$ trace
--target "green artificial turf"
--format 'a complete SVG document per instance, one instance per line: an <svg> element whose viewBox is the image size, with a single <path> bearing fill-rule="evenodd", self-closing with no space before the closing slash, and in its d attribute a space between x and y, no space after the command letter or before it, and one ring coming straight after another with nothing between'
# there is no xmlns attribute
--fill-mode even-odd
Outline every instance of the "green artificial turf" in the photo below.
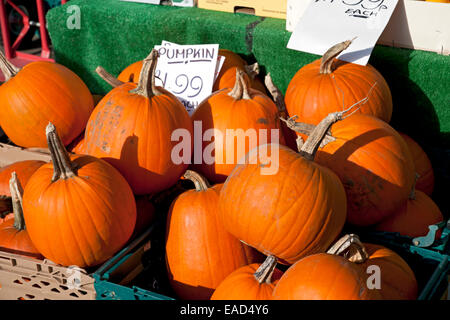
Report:
<svg viewBox="0 0 450 320"><path fill-rule="evenodd" d="M285 20L211 11L195 8L170 7L120 1L116 0L72 0L64 6L52 9L47 13L48 28L55 52L56 61L70 68L84 80L94 94L103 94L110 90L109 86L95 74L95 68L100 65L115 75L130 64L145 57L154 45L158 45L163 40L184 44L219 43L220 47L232 50L240 54L249 62L259 61L263 75L270 71L275 84L284 92L293 76L302 66L315 60L318 56L285 48L291 34L285 30ZM450 189L450 92L450 57L431 52L387 47L376 45L369 61L385 78L391 89L394 105L394 110L391 125L398 130L407 133L422 145L431 158L436 171L437 181L437 198L446 198L445 192ZM71 14L67 12L68 6L78 5L81 11L81 28L72 30L67 28L67 20Z"/></svg>

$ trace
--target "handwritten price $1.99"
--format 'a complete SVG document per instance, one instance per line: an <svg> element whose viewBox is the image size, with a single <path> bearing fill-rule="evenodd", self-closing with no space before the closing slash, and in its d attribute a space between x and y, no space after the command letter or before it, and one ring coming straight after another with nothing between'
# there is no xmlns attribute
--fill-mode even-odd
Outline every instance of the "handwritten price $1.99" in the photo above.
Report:
<svg viewBox="0 0 450 320"><path fill-rule="evenodd" d="M173 83L169 87L167 86L168 74L163 72L160 70L156 70L155 77L161 81L163 87L169 89L174 95L178 95L189 98L194 98L199 95L202 91L203 87L203 79L199 76L189 76L185 74L180 74L175 77Z"/></svg>

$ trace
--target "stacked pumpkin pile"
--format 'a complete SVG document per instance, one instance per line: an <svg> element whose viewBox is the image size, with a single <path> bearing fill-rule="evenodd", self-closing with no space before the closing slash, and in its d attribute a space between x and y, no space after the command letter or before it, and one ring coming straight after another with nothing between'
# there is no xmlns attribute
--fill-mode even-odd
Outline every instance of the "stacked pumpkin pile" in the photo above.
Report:
<svg viewBox="0 0 450 320"><path fill-rule="evenodd" d="M427 156L415 142L394 130L388 123L392 113L392 100L388 85L374 67L349 64L334 58L351 43L345 42L330 49L323 58L300 69L291 82L284 98L269 80L266 89L258 77L257 70L232 51L220 49L226 58L212 95L202 102L191 117L177 98L166 90L155 85L156 51L152 51L147 58L128 67L116 79L100 67L96 72L114 88L94 105L94 99L81 79L71 71L56 63L34 62L19 70L0 55L0 65L7 80L0 88L0 98L4 102L0 112L0 124L9 139L18 146L48 148L52 158L52 163L21 162L2 169L0 183L5 197L13 197L13 212L0 223L0 247L32 256L44 257L62 265L95 266L107 260L152 221L155 211L148 198L172 188L179 180L192 181L195 188L182 193L172 203L166 215L165 254L168 278L179 299L416 299L417 285L414 273L401 257L387 248L361 242L357 235L342 235L344 225L399 232L411 236L426 235L429 225L442 221L442 215L429 196L433 188L433 172ZM172 162L172 156L178 142L172 140L172 132L182 128L193 135L193 121L202 121L202 136L209 130L278 130L280 136L258 137L255 149L248 142L241 151L235 138L215 139L213 161L193 164ZM368 269L376 264L381 270L381 289L368 287ZM209 143L194 147L191 141L191 150L208 151ZM180 158L191 158L182 149Z"/></svg>

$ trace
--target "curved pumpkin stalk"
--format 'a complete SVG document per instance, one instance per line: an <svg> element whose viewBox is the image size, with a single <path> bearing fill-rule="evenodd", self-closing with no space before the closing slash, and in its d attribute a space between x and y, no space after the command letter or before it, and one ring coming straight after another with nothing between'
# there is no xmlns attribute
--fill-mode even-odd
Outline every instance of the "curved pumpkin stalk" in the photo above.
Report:
<svg viewBox="0 0 450 320"><path fill-rule="evenodd" d="M149 55L144 59L137 88L129 92L138 94L143 96L149 98L163 94L157 87L155 83L155 73L159 54L157 50L153 49Z"/></svg>
<svg viewBox="0 0 450 320"><path fill-rule="evenodd" d="M204 191L210 188L211 187L206 178L204 177L200 174L196 172L191 170L187 170L183 176L183 178L191 181L194 183L196 191Z"/></svg>
<svg viewBox="0 0 450 320"><path fill-rule="evenodd" d="M243 70L237 69L236 72L236 79L235 84L232 90L228 95L232 97L236 100L240 100L244 99L251 100L251 97L249 93L248 86L243 77L245 72Z"/></svg>
<svg viewBox="0 0 450 320"><path fill-rule="evenodd" d="M343 51L349 47L352 42L356 39L356 37L351 40L349 40L336 44L326 51L322 58L319 72L322 74L331 74L333 71L333 67L332 67L334 59L335 58Z"/></svg>
<svg viewBox="0 0 450 320"><path fill-rule="evenodd" d="M21 69L15 66L9 61L8 61L3 53L3 52L0 51L0 68L3 73L5 77L5 82L16 75Z"/></svg>
<svg viewBox="0 0 450 320"><path fill-rule="evenodd" d="M270 284L271 282L273 273L277 264L277 259L274 255L269 255L256 271L254 274L255 279L257 280L259 284L267 283Z"/></svg>
<svg viewBox="0 0 450 320"><path fill-rule="evenodd" d="M11 178L9 182L11 195L13 212L14 216L14 228L20 231L25 229L25 222L23 212L22 199L23 189L17 177L16 172L12 172Z"/></svg>
<svg viewBox="0 0 450 320"><path fill-rule="evenodd" d="M103 67L99 66L98 66L95 71L103 80L109 84L114 88L123 84L125 83L121 81L105 70Z"/></svg>
<svg viewBox="0 0 450 320"><path fill-rule="evenodd" d="M369 256L363 244L360 240L358 236L354 234L347 234L338 240L326 253L336 255L342 256L351 262L358 263L364 263L369 257Z"/></svg>

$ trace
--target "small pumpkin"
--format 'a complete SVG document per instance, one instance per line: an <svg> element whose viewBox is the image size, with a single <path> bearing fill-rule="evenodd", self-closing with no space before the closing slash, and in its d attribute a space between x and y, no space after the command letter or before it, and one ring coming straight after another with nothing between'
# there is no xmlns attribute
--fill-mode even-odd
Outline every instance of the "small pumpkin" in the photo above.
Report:
<svg viewBox="0 0 450 320"><path fill-rule="evenodd" d="M46 134L52 162L44 165L35 172L24 189L23 202L24 217L27 224L27 230L33 243L45 258L64 266L76 265L82 268L96 266L108 259L126 244L132 234L136 221L136 204L131 188L121 174L105 161L86 155L69 155L57 133L54 125L50 123L47 127Z"/></svg>
<svg viewBox="0 0 450 320"><path fill-rule="evenodd" d="M24 188L28 182L29 178L46 162L38 160L24 160L15 162L0 169L0 195L9 197L11 196L10 189L11 191L10 183L11 175L14 171L16 174L18 179Z"/></svg>
<svg viewBox="0 0 450 320"><path fill-rule="evenodd" d="M325 53L322 58L302 67L291 80L288 86L285 97L287 111L290 116L296 115L301 122L317 125L320 121L330 113L345 110L344 105L352 105L365 98L368 91L373 87L373 93L368 101L355 113L368 114L389 122L392 115L392 96L388 85L380 73L371 65L365 66L334 59L350 45L352 41L345 41L334 46Z"/></svg>
<svg viewBox="0 0 450 320"><path fill-rule="evenodd" d="M403 204L408 198L415 181L414 163L407 145L398 133L387 123L375 117L362 114L352 114L352 115L332 125L328 133L327 139L319 148L315 161L320 164L330 169L338 175L345 187L348 204L347 221L351 224L358 226L368 226L376 224L389 216ZM292 119L288 121L288 126L301 134L306 132L302 123L296 123Z"/></svg>
<svg viewBox="0 0 450 320"><path fill-rule="evenodd" d="M99 103L92 114L86 126L84 148L84 153L103 159L113 165L123 175L137 195L157 193L170 187L176 183L188 167L189 162L174 163L172 156L173 148L179 143L172 140L172 135L175 130L180 129L192 136L192 123L188 113L182 103L172 94L163 88L155 86L155 71L159 53L154 49L145 60L138 85L130 82L122 84L112 89Z"/></svg>
<svg viewBox="0 0 450 320"><path fill-rule="evenodd" d="M0 248L5 251L40 259L44 258L35 247L31 240L25 227L25 221L23 216L22 199L22 194L23 192L22 187L15 172L12 172L10 182L10 193L12 198L13 212L9 214L4 218L0 220Z"/></svg>
<svg viewBox="0 0 450 320"><path fill-rule="evenodd" d="M270 98L258 91L248 87L243 78L244 72L239 70L235 73L236 85L232 88L227 88L214 93L200 104L191 116L193 122L201 124L202 136L206 136L207 132L214 130L213 137L202 142L202 154L207 154L208 149L211 153L211 142L214 138L214 153L211 160L203 158L198 161L194 158L193 168L205 176L209 180L215 183L222 183L246 153L260 144L271 143L285 143L280 129L281 125L277 107ZM266 133L265 138L260 133Z"/></svg>
<svg viewBox="0 0 450 320"><path fill-rule="evenodd" d="M210 186L205 178L193 171L187 170L184 177L194 182L196 190L189 190L183 193L174 200L169 210L167 218L166 241L166 261L170 284L179 298L186 300L205 300L209 299L219 284L232 272L240 267L256 262L259 256L255 254L248 255L244 244L227 232L220 223L217 211L217 206L221 185Z"/></svg>
<svg viewBox="0 0 450 320"><path fill-rule="evenodd" d="M431 162L429 158L425 152L419 144L406 134L399 132L399 133L405 141L411 153L414 163L416 172L420 175L419 176L416 182L415 188L425 193L430 196L432 194L434 187L434 171Z"/></svg>
<svg viewBox="0 0 450 320"><path fill-rule="evenodd" d="M442 222L444 218L439 208L433 200L428 195L421 191L413 189L409 198L398 210L375 226L375 230L390 232L397 232L404 236L415 237L424 236L428 234L429 230L428 226ZM435 236L439 237L440 233Z"/></svg>
<svg viewBox="0 0 450 320"><path fill-rule="evenodd" d="M247 154L245 163L237 165L225 182L220 193L219 209L221 220L224 226L232 235L263 253L277 257L281 263L291 264L305 256L326 250L340 233L346 220L347 202L343 185L336 174L314 161L316 151L331 124L340 119L341 113L330 115L319 124L298 153L282 145L270 144L259 146Z"/></svg>
<svg viewBox="0 0 450 320"><path fill-rule="evenodd" d="M401 300L417 299L417 283L414 273L405 261L397 254L391 250L378 245L361 243L356 235L347 235L342 238L325 253L320 253L308 256L298 261L285 272L274 289L273 300ZM380 273L378 280L374 281L369 277L374 273L373 269Z"/></svg>
<svg viewBox="0 0 450 320"><path fill-rule="evenodd" d="M283 274L283 272L276 268L277 262L276 258L272 256L268 256L263 264L252 264L240 268L233 272L223 280L213 293L211 300L271 300L274 288Z"/></svg>
<svg viewBox="0 0 450 320"><path fill-rule="evenodd" d="M75 139L84 129L94 106L94 101L91 93L83 81L73 72L64 66L53 62L41 61L32 62L19 69L7 60L0 51L0 68L5 76L5 82L0 87L0 99L2 107L0 109L0 125L5 133L14 144L23 147L46 147L45 128L49 121L58 126L63 143L67 145Z"/></svg>

